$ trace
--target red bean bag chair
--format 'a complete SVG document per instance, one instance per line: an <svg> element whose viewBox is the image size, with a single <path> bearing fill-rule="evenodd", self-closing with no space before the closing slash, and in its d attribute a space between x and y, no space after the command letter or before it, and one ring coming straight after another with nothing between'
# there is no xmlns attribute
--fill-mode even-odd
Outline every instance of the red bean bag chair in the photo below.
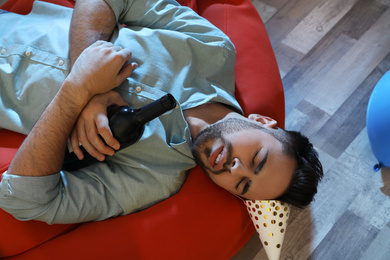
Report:
<svg viewBox="0 0 390 260"><path fill-rule="evenodd" d="M255 229L243 202L212 183L198 166L190 171L188 178L179 193L160 203L140 212L103 221L66 225L51 225L36 221L19 221L0 209L0 258L5 257L12 259L161 259L228 259L238 252L254 233ZM181 4L190 7L221 29L231 38L237 49L236 76L236 95L246 114L259 113L272 117L278 121L280 127L284 127L284 94L276 60L263 23L250 0L180 0ZM25 136L2 129L0 133L0 174L6 170ZM9 0L0 9L23 14L30 12L34 0ZM74 2L67 0L45 0L57 4L73 8Z"/></svg>

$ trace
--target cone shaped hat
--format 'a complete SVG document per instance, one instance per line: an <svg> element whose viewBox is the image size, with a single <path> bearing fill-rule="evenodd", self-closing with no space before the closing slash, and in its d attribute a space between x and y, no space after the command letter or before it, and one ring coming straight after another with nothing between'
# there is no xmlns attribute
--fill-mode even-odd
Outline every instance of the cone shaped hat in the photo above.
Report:
<svg viewBox="0 0 390 260"><path fill-rule="evenodd" d="M287 223L290 213L290 207L288 204L275 200L246 200L245 202L249 214L257 231L261 241L265 250L269 260L279 260L286 229Z"/></svg>

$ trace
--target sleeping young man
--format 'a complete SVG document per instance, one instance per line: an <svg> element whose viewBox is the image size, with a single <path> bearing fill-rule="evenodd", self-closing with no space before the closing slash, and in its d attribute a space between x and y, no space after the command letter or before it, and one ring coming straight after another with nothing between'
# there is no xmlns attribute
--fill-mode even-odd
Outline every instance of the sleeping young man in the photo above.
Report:
<svg viewBox="0 0 390 260"><path fill-rule="evenodd" d="M0 91L0 127L23 133L28 135L0 182L0 207L21 220L35 219L51 223L68 223L101 220L142 210L178 192L185 180L187 171L199 163L212 181L234 194L246 199L279 199L302 208L312 201L323 173L317 154L307 139L300 134L279 129L274 119L256 113L244 118L240 107L234 96L234 74L235 52L234 47L226 35L190 9L168 0L78 0L74 10L42 2L35 2L32 12L26 16L9 13L0 14ZM119 151L120 144L112 137L106 114L107 107L113 104L141 107L159 98L169 92L177 99L178 107L147 124L142 138L136 144ZM73 171L61 170L68 138L78 158L83 159L79 144L101 162ZM102 142L99 135L103 137L107 145Z"/></svg>

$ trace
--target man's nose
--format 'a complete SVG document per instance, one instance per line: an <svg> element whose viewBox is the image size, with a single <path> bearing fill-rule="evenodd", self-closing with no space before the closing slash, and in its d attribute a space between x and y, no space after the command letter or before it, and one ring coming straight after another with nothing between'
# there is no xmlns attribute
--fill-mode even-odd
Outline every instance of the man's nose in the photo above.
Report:
<svg viewBox="0 0 390 260"><path fill-rule="evenodd" d="M249 173L248 169L246 169L246 168L239 158L234 158L230 167L230 171L229 171L232 175L236 175L242 177L248 177Z"/></svg>

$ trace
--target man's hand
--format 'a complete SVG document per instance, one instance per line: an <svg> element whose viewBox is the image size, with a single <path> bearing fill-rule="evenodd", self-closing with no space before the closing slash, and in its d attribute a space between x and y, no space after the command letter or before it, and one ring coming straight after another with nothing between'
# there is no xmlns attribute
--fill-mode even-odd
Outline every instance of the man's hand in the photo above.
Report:
<svg viewBox="0 0 390 260"><path fill-rule="evenodd" d="M97 41L82 52L82 53L75 63L70 74L67 79L67 81L71 81L78 86L82 86L85 90L89 92L90 97L96 94L102 94L120 85L126 78L130 76L133 71L138 65L135 63L129 63L132 54L130 50L119 46L115 46L111 43L102 41Z"/></svg>
<svg viewBox="0 0 390 260"><path fill-rule="evenodd" d="M97 42L86 49L78 59L72 71L65 80L59 91L45 110L17 152L8 170L8 174L30 176L44 176L53 174L59 171L63 163L67 140L76 121L83 109L93 97L97 94L105 93L117 86L130 75L137 64L128 64L132 53L129 50L118 47L106 42Z"/></svg>
<svg viewBox="0 0 390 260"><path fill-rule="evenodd" d="M116 91L110 91L106 93L94 96L83 110L78 119L72 131L70 140L73 151L80 160L84 157L79 145L81 144L90 155L101 161L105 160L105 155L109 155L112 156L116 150L120 149L120 144L112 135L107 116L107 107L113 104L120 105L128 105ZM102 137L108 146L104 144L99 135Z"/></svg>

